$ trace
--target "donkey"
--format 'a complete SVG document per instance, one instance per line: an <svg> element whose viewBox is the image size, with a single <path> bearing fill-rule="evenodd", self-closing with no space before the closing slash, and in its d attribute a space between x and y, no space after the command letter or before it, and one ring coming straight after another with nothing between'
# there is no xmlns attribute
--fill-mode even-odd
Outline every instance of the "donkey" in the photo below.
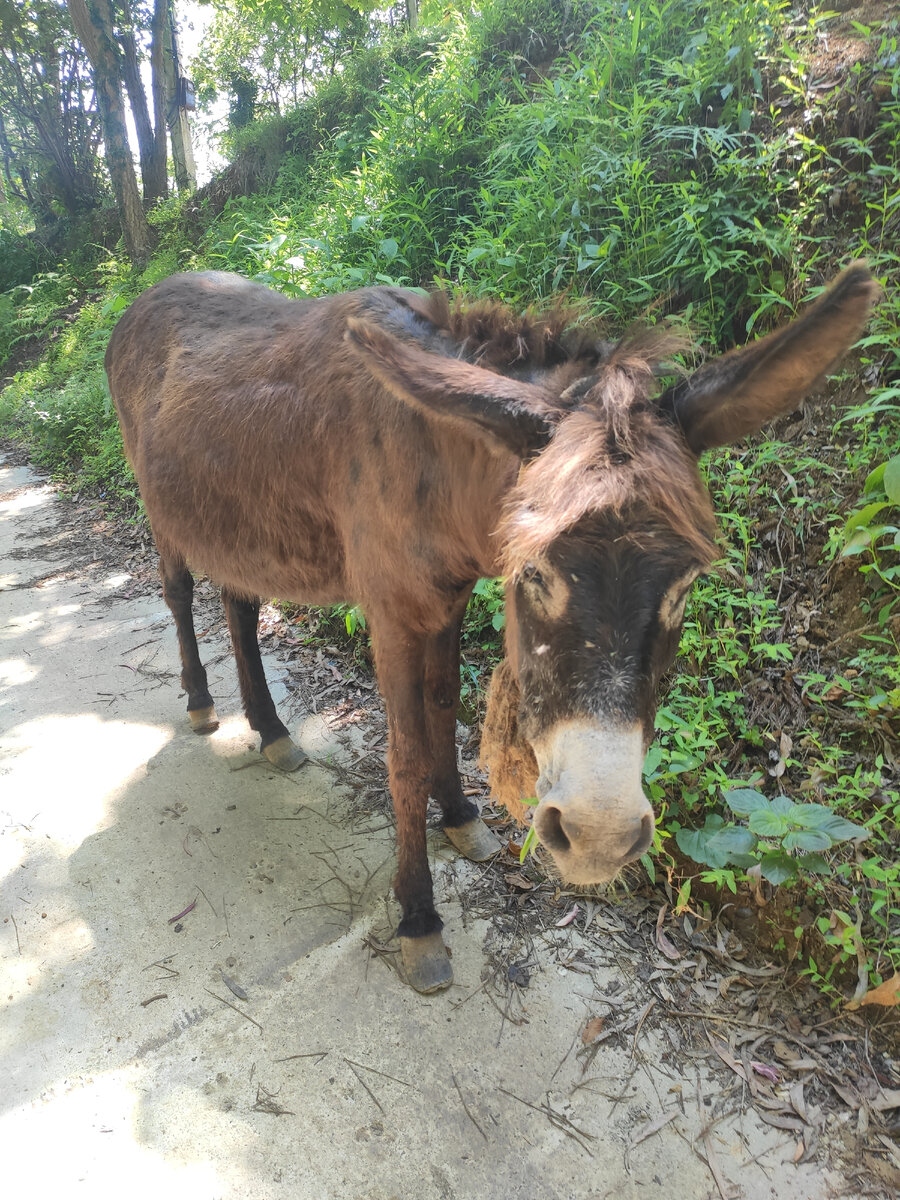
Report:
<svg viewBox="0 0 900 1200"><path fill-rule="evenodd" d="M295 301L233 275L211 272L176 275L153 286L130 306L114 330L105 359L110 389L158 549L163 593L176 621L190 724L200 734L218 725L192 622L192 567L221 584L246 716L269 762L289 772L306 758L278 717L264 679L256 633L261 597L316 604L357 603L366 613L389 729L388 768L397 826L400 953L409 983L422 993L442 989L453 979L427 862L425 813L429 794L439 804L448 838L473 861L495 854L499 845L461 789L455 750L460 628L467 600L478 577L506 574L506 657L494 695L493 754L503 768L503 737L522 748L518 786L536 790L535 826L565 879L578 884L607 881L651 846L655 819L641 786L642 757L652 735L658 683L675 656L687 593L715 556L715 519L697 464L704 450L740 440L795 406L859 336L878 290L864 264L852 264L800 318L753 344L711 361L657 395L660 363L674 349L666 334L643 333L611 347L560 309L519 317L494 302L450 303L448 296L381 287Z"/></svg>

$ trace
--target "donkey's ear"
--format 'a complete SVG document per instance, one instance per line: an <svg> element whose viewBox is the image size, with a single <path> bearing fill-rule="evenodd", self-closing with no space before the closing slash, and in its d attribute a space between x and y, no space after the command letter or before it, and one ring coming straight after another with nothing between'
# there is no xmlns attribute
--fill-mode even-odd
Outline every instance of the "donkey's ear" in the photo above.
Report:
<svg viewBox="0 0 900 1200"><path fill-rule="evenodd" d="M762 428L767 422L795 408L801 399L838 361L859 336L880 290L864 262L850 265L815 303L787 326L742 349L735 350L707 364L690 377L669 389L660 400L661 409L669 412L680 427L692 451L698 455L708 448L734 443Z"/></svg>
<svg viewBox="0 0 900 1200"><path fill-rule="evenodd" d="M447 421L454 421L485 436L498 449L507 449L524 460L540 451L549 441L562 412L554 403L554 397L542 388L497 374L464 361L434 353L397 338L371 322L349 318L345 338L368 370L395 396L411 406Z"/></svg>

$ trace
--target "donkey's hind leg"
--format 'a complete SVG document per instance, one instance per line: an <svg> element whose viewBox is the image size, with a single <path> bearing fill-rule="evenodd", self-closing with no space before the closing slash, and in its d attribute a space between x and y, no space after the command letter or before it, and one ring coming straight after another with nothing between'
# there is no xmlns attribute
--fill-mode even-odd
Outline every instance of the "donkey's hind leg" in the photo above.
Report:
<svg viewBox="0 0 900 1200"><path fill-rule="evenodd" d="M187 706L192 728L196 733L208 733L217 729L219 723L209 691L206 672L201 662L195 632L192 613L193 579L183 560L176 557L165 557L160 555L159 571L162 582L164 598L172 613L176 624L182 665L181 682L189 700Z"/></svg>
<svg viewBox="0 0 900 1200"><path fill-rule="evenodd" d="M257 637L259 602L242 599L223 589L222 595L235 655L239 681L245 713L251 728L260 733L262 752L273 765L284 771L297 770L308 757L291 739L287 729L278 717L264 674Z"/></svg>

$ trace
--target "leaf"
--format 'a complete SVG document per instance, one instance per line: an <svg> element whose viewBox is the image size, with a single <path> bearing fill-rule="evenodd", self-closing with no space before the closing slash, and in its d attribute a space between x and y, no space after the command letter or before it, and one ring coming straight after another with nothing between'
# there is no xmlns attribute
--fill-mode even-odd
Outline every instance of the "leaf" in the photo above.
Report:
<svg viewBox="0 0 900 1200"><path fill-rule="evenodd" d="M830 864L820 855L813 853L802 854L797 857L797 862L806 872L819 874L828 873L831 869Z"/></svg>
<svg viewBox="0 0 900 1200"><path fill-rule="evenodd" d="M796 804L787 815L794 824L826 833L833 842L844 840L863 840L870 835L870 831L838 815L826 806L818 804Z"/></svg>
<svg viewBox="0 0 900 1200"><path fill-rule="evenodd" d="M863 493L867 495L883 488L883 480L885 472L887 468L887 462L880 464L871 471L866 478L863 487Z"/></svg>
<svg viewBox="0 0 900 1200"><path fill-rule="evenodd" d="M230 991L239 999L245 1001L249 1001L249 997L246 991L234 980L224 973L220 967L220 975L223 982Z"/></svg>
<svg viewBox="0 0 900 1200"><path fill-rule="evenodd" d="M658 743L650 746L646 754L643 766L643 773L645 777L649 777L653 775L662 760L663 754L663 749Z"/></svg>
<svg viewBox="0 0 900 1200"><path fill-rule="evenodd" d="M576 903L568 913L555 923L555 927L560 928L566 927L573 922L581 910L578 904Z"/></svg>
<svg viewBox="0 0 900 1200"><path fill-rule="evenodd" d="M725 827L711 836L706 844L717 853L745 855L749 854L757 847L757 839L754 833L743 827L731 825Z"/></svg>
<svg viewBox="0 0 900 1200"><path fill-rule="evenodd" d="M900 972L875 988L867 991L861 999L851 1001L846 1005L846 1009L853 1010L865 1005L877 1005L887 1007L894 1007L900 1005Z"/></svg>
<svg viewBox="0 0 900 1200"><path fill-rule="evenodd" d="M712 836L724 826L724 819L717 814L709 814L702 830L690 830L682 827L676 831L676 843L682 851L696 862L715 868L727 866L729 856L709 845Z"/></svg>
<svg viewBox="0 0 900 1200"><path fill-rule="evenodd" d="M752 788L739 788L726 793L724 799L733 812L740 816L748 816L753 812L769 808L769 802L763 794Z"/></svg>
<svg viewBox="0 0 900 1200"><path fill-rule="evenodd" d="M765 879L771 883L776 885L787 882L797 877L798 870L796 862L779 850L763 856L760 862L760 872Z"/></svg>
<svg viewBox="0 0 900 1200"><path fill-rule="evenodd" d="M789 831L790 825L786 817L772 810L759 810L750 814L749 821L750 830L761 837L781 837Z"/></svg>
<svg viewBox="0 0 900 1200"><path fill-rule="evenodd" d="M713 1035L707 1030L707 1038L712 1048L718 1057L736 1074L743 1080L747 1082L747 1076L744 1068L724 1044L713 1037Z"/></svg>
<svg viewBox="0 0 900 1200"><path fill-rule="evenodd" d="M883 485L885 493L890 501L894 504L900 504L900 455L896 455L886 463L883 478Z"/></svg>
<svg viewBox="0 0 900 1200"><path fill-rule="evenodd" d="M504 874L504 878L508 885L519 889L523 891L533 890L534 884L519 872Z"/></svg>
<svg viewBox="0 0 900 1200"><path fill-rule="evenodd" d="M785 850L819 851L830 849L833 843L829 835L821 830L801 830L789 832L784 838L782 844Z"/></svg>
<svg viewBox="0 0 900 1200"><path fill-rule="evenodd" d="M399 245L395 238L385 238L379 244L379 251L381 255L389 259L395 258L399 251Z"/></svg>
<svg viewBox="0 0 900 1200"><path fill-rule="evenodd" d="M662 925L668 906L664 903L660 908L656 924L656 938L657 946L666 957L672 961L678 961L682 956L667 936L662 932Z"/></svg>
<svg viewBox="0 0 900 1200"><path fill-rule="evenodd" d="M787 796L779 795L773 799L771 805L773 812L785 816L789 814L794 806L794 804Z"/></svg>
<svg viewBox="0 0 900 1200"><path fill-rule="evenodd" d="M845 540L858 528L867 527L871 524L872 518L887 506L887 502L878 501L867 505L849 517L844 528L844 534Z"/></svg>
<svg viewBox="0 0 900 1200"><path fill-rule="evenodd" d="M590 1018L586 1024L582 1032L581 1038L582 1042L585 1046L590 1045L596 1040L603 1031L605 1023L605 1018L601 1016Z"/></svg>
<svg viewBox="0 0 900 1200"><path fill-rule="evenodd" d="M751 1060L750 1065L753 1071L767 1079L773 1083L777 1083L780 1078L780 1074L777 1069L769 1065Z"/></svg>

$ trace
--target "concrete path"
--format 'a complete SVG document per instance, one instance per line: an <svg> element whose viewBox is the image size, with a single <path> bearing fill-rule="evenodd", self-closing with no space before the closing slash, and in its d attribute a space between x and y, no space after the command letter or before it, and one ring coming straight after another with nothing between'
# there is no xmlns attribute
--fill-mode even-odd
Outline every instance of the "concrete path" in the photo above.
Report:
<svg viewBox="0 0 900 1200"><path fill-rule="evenodd" d="M223 727L206 740L190 734L179 691L175 633L161 598L115 599L127 578L118 571L90 584L52 549L60 511L52 490L25 469L0 462L0 1140L3 1195L183 1200L515 1200L679 1200L720 1196L796 1200L830 1196L844 1181L815 1165L791 1166L794 1140L748 1113L720 1113L710 1100L720 1089L703 1058L675 1052L669 1037L639 1019L645 1001L638 986L628 1034L603 1041L590 1062L580 1053L585 1022L624 1003L622 954L569 971L559 961L580 946L577 928L553 929L536 938L527 989L510 985L503 1001L483 982L492 940L503 923L468 917L458 898L477 883L481 869L456 859L438 832L432 836L438 896L457 981L447 993L424 999L405 988L366 939L389 936L393 832L383 817L351 818L330 772L314 762L293 777L280 776L261 759L241 714L228 647L211 638L202 643ZM343 751L320 716L299 723L298 738L315 761Z"/></svg>

